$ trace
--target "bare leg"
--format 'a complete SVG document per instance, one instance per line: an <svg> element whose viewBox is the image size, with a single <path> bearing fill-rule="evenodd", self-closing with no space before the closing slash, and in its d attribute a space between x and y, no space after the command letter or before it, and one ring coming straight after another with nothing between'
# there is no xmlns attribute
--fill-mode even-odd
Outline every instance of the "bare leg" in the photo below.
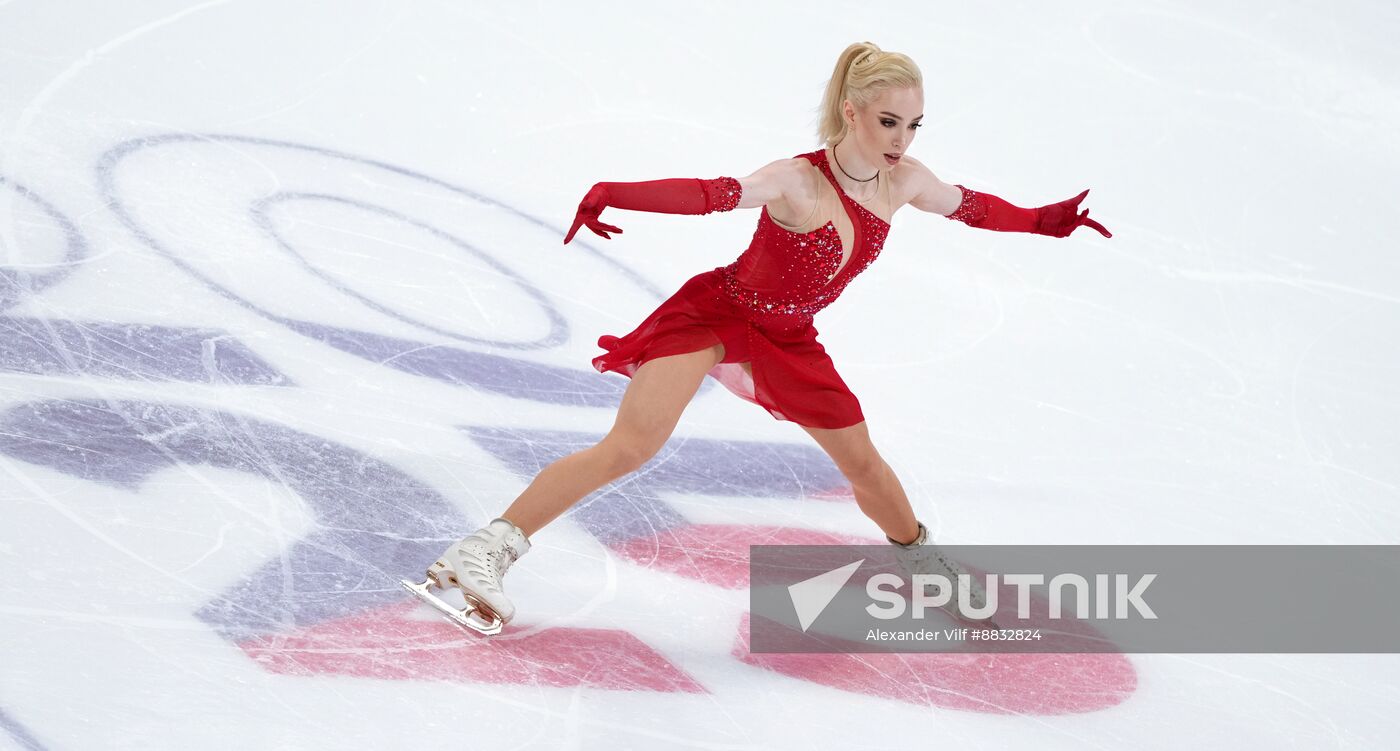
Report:
<svg viewBox="0 0 1400 751"><path fill-rule="evenodd" d="M705 374L724 357L723 344L717 344L703 350L648 360L638 368L627 387L612 429L599 443L555 461L540 471L528 487L501 515L519 527L528 537L557 517L582 498L607 483L638 469L655 454L668 439L686 406L696 393Z"/></svg>
<svg viewBox="0 0 1400 751"><path fill-rule="evenodd" d="M894 472L878 453L870 439L866 423L862 421L850 427L839 429L804 428L830 456L851 484L858 506L889 538L902 543L913 542L919 532L915 515L900 482Z"/></svg>

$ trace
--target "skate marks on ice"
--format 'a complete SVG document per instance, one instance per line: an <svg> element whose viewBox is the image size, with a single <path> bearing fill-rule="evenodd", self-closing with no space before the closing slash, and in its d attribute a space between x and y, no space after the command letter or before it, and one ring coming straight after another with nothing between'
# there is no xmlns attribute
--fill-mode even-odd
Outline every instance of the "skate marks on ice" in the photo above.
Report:
<svg viewBox="0 0 1400 751"><path fill-rule="evenodd" d="M316 435L240 415L195 407L138 401L58 400L24 403L0 415L0 454L137 495L156 472L188 465L203 465L246 473L281 485L307 504L316 524L311 532L200 608L195 615L231 642L342 616L369 607L403 600L389 572L417 568L422 557L451 542L458 526L468 521L436 492L379 460Z"/></svg>
<svg viewBox="0 0 1400 751"><path fill-rule="evenodd" d="M620 690L700 691L695 681L625 630L553 628L479 650L450 625L412 618L416 603L395 584L401 572L420 569L473 523L436 492L385 463L321 437L255 419L189 407L130 401L64 401L27 402L0 415L0 454L136 494L155 472L181 465L207 465L245 472L282 484L309 505L315 521L311 532L196 610L196 617L270 671L303 676L321 672L393 679L430 678L487 682L583 686ZM586 641L598 649L577 650Z"/></svg>
<svg viewBox="0 0 1400 751"><path fill-rule="evenodd" d="M216 329L5 316L0 314L0 372L66 376L88 375L100 378L177 381L236 385L293 386L294 382L226 332Z"/></svg>
<svg viewBox="0 0 1400 751"><path fill-rule="evenodd" d="M528 234L559 231L542 220L475 191L401 166L309 144L245 136L208 134L158 134L122 142L104 153L96 165L97 185L109 207L136 238L213 292L296 333L377 365L484 391L570 406L616 406L624 385L587 369L568 368L456 346L453 342L494 350L543 351L570 340L569 321L547 293L510 265L521 260L509 254ZM385 263L356 266L352 254L326 258L324 247L357 247L364 244L363 254L413 253L400 267L429 267L431 286L412 274L398 279ZM660 299L664 294L644 278L585 244L582 248L617 276ZM189 189L180 214L151 210L172 183ZM519 332L518 338L461 333L453 324L463 319L484 321L492 331ZM397 238L389 251L374 247L367 239L383 235ZM470 228L473 240L444 225L448 220ZM229 246L246 258L238 265L226 263ZM545 332L531 340L527 334L538 323ZM333 227L335 232L318 233L317 226ZM283 293L290 285L298 290L293 297ZM462 284L440 283L444 276Z"/></svg>
<svg viewBox="0 0 1400 751"><path fill-rule="evenodd" d="M883 544L883 540L795 527L691 523L664 498L692 494L789 499L795 504L833 497L829 492L811 492L804 481L824 490L845 480L820 448L798 444L713 440L690 437L668 442L657 456L635 473L600 490L571 509L567 515L617 555L631 563L725 589L748 588L748 545ZM841 690L915 704L989 713L1054 714L1091 712L1115 706L1136 692L1136 672L1125 656L1112 654L753 654L749 652L749 613L741 612L731 657L755 668ZM600 436L557 431L528 431L468 427L472 439L522 477L529 477L554 460L595 443ZM706 603L685 617L700 618L712 603ZM854 503L848 494L838 500Z"/></svg>
<svg viewBox="0 0 1400 751"><path fill-rule="evenodd" d="M98 377L199 382L212 381L251 385L290 385L290 381L225 331L206 328L0 315L0 371L44 375L89 375ZM27 187L0 175L0 200L6 190L20 199L13 208L19 228L16 239L25 262L12 268L0 266L0 311L9 308L71 276L83 266L90 254L90 244L71 219L49 201Z"/></svg>

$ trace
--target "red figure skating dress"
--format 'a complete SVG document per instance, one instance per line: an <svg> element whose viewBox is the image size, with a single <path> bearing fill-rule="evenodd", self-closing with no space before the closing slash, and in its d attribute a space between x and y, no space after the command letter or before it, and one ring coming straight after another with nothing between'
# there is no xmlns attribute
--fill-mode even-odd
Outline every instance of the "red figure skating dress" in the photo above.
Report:
<svg viewBox="0 0 1400 751"><path fill-rule="evenodd" d="M890 225L844 192L836 182L824 149L797 156L810 162L825 180L815 179L819 196L811 218L792 229L778 224L763 207L749 247L731 264L694 275L629 333L621 337L604 334L597 343L608 352L591 360L598 372L614 371L631 377L646 360L705 349L720 341L724 346L724 359L707 373L738 396L763 407L776 418L815 428L844 428L864 421L859 401L838 374L813 325L814 314L835 300L851 280L878 258ZM731 202L721 210L733 209L740 195L737 179L718 178L733 184L724 186ZM889 207L888 176L881 172L876 197ZM740 365L749 362L752 377Z"/></svg>

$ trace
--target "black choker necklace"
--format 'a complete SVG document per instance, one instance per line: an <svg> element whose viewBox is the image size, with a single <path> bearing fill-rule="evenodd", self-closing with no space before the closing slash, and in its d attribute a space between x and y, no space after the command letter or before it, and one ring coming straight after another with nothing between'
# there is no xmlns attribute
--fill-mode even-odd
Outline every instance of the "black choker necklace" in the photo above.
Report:
<svg viewBox="0 0 1400 751"><path fill-rule="evenodd" d="M868 182L879 177L880 173L878 169L875 175L870 178L863 180L855 178L848 173L844 169L836 158L836 149L832 146L832 157L836 160L838 168L850 179L857 182ZM863 199L857 199L852 196L852 199L862 204L867 203L876 197L880 191L878 181L877 186L870 197Z"/></svg>
<svg viewBox="0 0 1400 751"><path fill-rule="evenodd" d="M832 146L832 152L833 158L836 162L839 169L849 178L857 182L868 182L879 176L879 171L877 167L876 175L863 180L854 177L844 170L839 161L839 158L836 158L836 147Z"/></svg>

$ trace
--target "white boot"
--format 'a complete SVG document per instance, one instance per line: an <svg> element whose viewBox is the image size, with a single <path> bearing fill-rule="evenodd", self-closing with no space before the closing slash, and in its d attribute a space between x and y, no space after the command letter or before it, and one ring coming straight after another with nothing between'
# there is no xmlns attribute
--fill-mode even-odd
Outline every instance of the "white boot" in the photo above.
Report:
<svg viewBox="0 0 1400 751"><path fill-rule="evenodd" d="M979 609L985 606L986 598L984 586L956 562L950 559L938 548L928 541L928 530L922 522L918 522L919 534L913 542L905 544L897 542L887 536L887 540L895 547L895 555L903 569L911 576L915 574L939 574L947 578L952 584L952 594L948 604L943 607L956 617L961 615L958 603L960 586L959 575L968 575L969 585L969 603L974 608Z"/></svg>
<svg viewBox="0 0 1400 751"><path fill-rule="evenodd" d="M515 561L529 551L531 544L523 532L506 518L497 518L476 532L451 546L427 571L428 580L419 586L403 581L405 586L459 625L487 634L499 633L502 626L513 619L516 610L502 590L502 578ZM427 587L430 582L442 589L457 586L470 606L465 610L457 610L428 592Z"/></svg>

